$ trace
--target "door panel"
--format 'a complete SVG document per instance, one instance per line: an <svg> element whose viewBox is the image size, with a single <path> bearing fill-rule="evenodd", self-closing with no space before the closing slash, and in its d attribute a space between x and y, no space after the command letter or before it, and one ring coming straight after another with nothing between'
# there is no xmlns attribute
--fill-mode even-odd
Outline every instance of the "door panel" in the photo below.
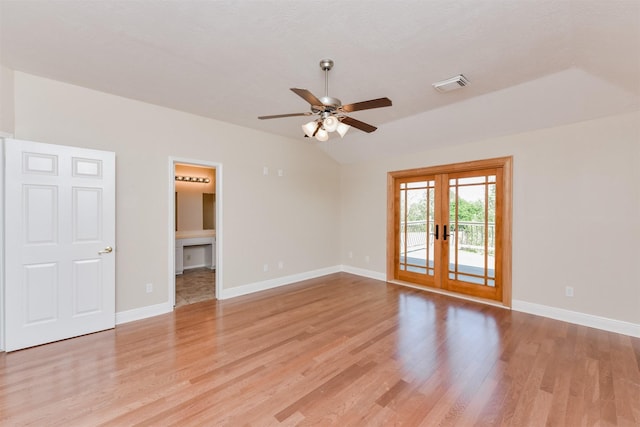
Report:
<svg viewBox="0 0 640 427"><path fill-rule="evenodd" d="M501 186L497 186L497 178L501 171L498 168L447 175L448 187L448 213L449 235L447 240L448 268L444 288L486 298L500 299L501 295L496 277L496 247L499 239L500 221L496 208L497 198L501 197Z"/></svg>
<svg viewBox="0 0 640 427"><path fill-rule="evenodd" d="M30 245L53 244L57 244L58 228L57 214L58 210L58 200L57 187L53 186L33 185L25 185L23 189L24 195L24 212L25 244Z"/></svg>
<svg viewBox="0 0 640 427"><path fill-rule="evenodd" d="M102 190L98 188L73 188L73 203L72 207L73 215L73 243L99 241L102 236L100 215L102 211Z"/></svg>
<svg viewBox="0 0 640 427"><path fill-rule="evenodd" d="M73 264L73 310L72 315L75 317L99 312L103 304L102 298L103 292L102 293L103 284L101 268L101 264L100 260L90 259L88 260L76 260Z"/></svg>
<svg viewBox="0 0 640 427"><path fill-rule="evenodd" d="M24 283L22 299L26 304L25 311L25 325L31 325L44 322L50 322L58 319L57 301L58 297L58 271L56 263L44 263L46 264L24 265Z"/></svg>
<svg viewBox="0 0 640 427"><path fill-rule="evenodd" d="M417 284L499 301L503 299L504 268L503 259L507 248L504 244L505 236L510 236L510 209L505 209L504 175L510 176L510 157L493 160L390 173L390 191L394 192L391 206L393 218L393 278ZM508 212L509 220L506 228L503 219Z"/></svg>
<svg viewBox="0 0 640 427"><path fill-rule="evenodd" d="M4 144L6 161L5 226L5 272L6 351L10 351L111 328L115 326L115 254L110 251L99 253L106 248L115 246L115 154L109 152L7 139Z"/></svg>
<svg viewBox="0 0 640 427"><path fill-rule="evenodd" d="M411 280L417 280L431 284L435 277L435 244L434 240L435 226L435 179L426 178L414 181L401 182L399 187L400 213L399 225L400 233L400 246L398 268L398 274L402 279Z"/></svg>

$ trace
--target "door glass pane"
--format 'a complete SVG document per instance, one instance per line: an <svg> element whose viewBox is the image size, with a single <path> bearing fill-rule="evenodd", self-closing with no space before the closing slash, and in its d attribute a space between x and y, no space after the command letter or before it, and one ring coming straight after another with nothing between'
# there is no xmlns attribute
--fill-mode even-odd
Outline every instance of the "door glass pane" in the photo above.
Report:
<svg viewBox="0 0 640 427"><path fill-rule="evenodd" d="M456 180L455 179L452 181L457 181L457 184L460 185L479 184L483 184L486 180L486 176L478 176L476 177L460 178Z"/></svg>
<svg viewBox="0 0 640 427"><path fill-rule="evenodd" d="M450 219L449 256L449 279L486 286L495 286L495 198L496 194L495 175L450 179L450 198L449 215Z"/></svg>
<svg viewBox="0 0 640 427"><path fill-rule="evenodd" d="M400 213L400 237L399 264L399 268L401 271L406 270L406 259L405 255L406 251L406 231L404 225L404 219L406 215L406 184L401 182L400 187L399 197Z"/></svg>
<svg viewBox="0 0 640 427"><path fill-rule="evenodd" d="M408 183L400 186L400 237L399 270L434 276L434 242L432 233L434 232L434 212L435 206L434 202L435 180L426 180Z"/></svg>

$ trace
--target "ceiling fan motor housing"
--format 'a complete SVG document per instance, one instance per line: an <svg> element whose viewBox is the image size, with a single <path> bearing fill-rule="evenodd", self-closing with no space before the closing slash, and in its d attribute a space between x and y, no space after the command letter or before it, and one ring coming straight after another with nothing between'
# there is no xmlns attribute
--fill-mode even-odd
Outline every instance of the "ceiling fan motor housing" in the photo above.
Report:
<svg viewBox="0 0 640 427"><path fill-rule="evenodd" d="M324 97L317 98L322 102L323 106L311 106L315 113L322 112L335 112L342 105L339 99L327 96L322 96Z"/></svg>

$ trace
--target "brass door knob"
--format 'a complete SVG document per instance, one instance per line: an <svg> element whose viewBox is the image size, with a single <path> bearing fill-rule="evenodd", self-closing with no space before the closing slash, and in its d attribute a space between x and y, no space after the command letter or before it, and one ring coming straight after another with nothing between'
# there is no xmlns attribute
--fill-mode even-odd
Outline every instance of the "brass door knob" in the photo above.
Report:
<svg viewBox="0 0 640 427"><path fill-rule="evenodd" d="M106 248L98 252L98 254L110 253L114 250L113 249L111 246L107 246Z"/></svg>

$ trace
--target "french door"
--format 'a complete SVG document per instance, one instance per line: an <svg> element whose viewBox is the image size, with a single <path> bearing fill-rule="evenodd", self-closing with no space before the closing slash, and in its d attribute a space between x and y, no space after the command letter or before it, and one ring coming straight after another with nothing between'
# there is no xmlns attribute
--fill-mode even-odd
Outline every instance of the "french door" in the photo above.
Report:
<svg viewBox="0 0 640 427"><path fill-rule="evenodd" d="M511 157L390 173L390 216L392 220L389 246L390 258L388 271L392 271L391 279L497 301L509 304L510 294L510 195Z"/></svg>

